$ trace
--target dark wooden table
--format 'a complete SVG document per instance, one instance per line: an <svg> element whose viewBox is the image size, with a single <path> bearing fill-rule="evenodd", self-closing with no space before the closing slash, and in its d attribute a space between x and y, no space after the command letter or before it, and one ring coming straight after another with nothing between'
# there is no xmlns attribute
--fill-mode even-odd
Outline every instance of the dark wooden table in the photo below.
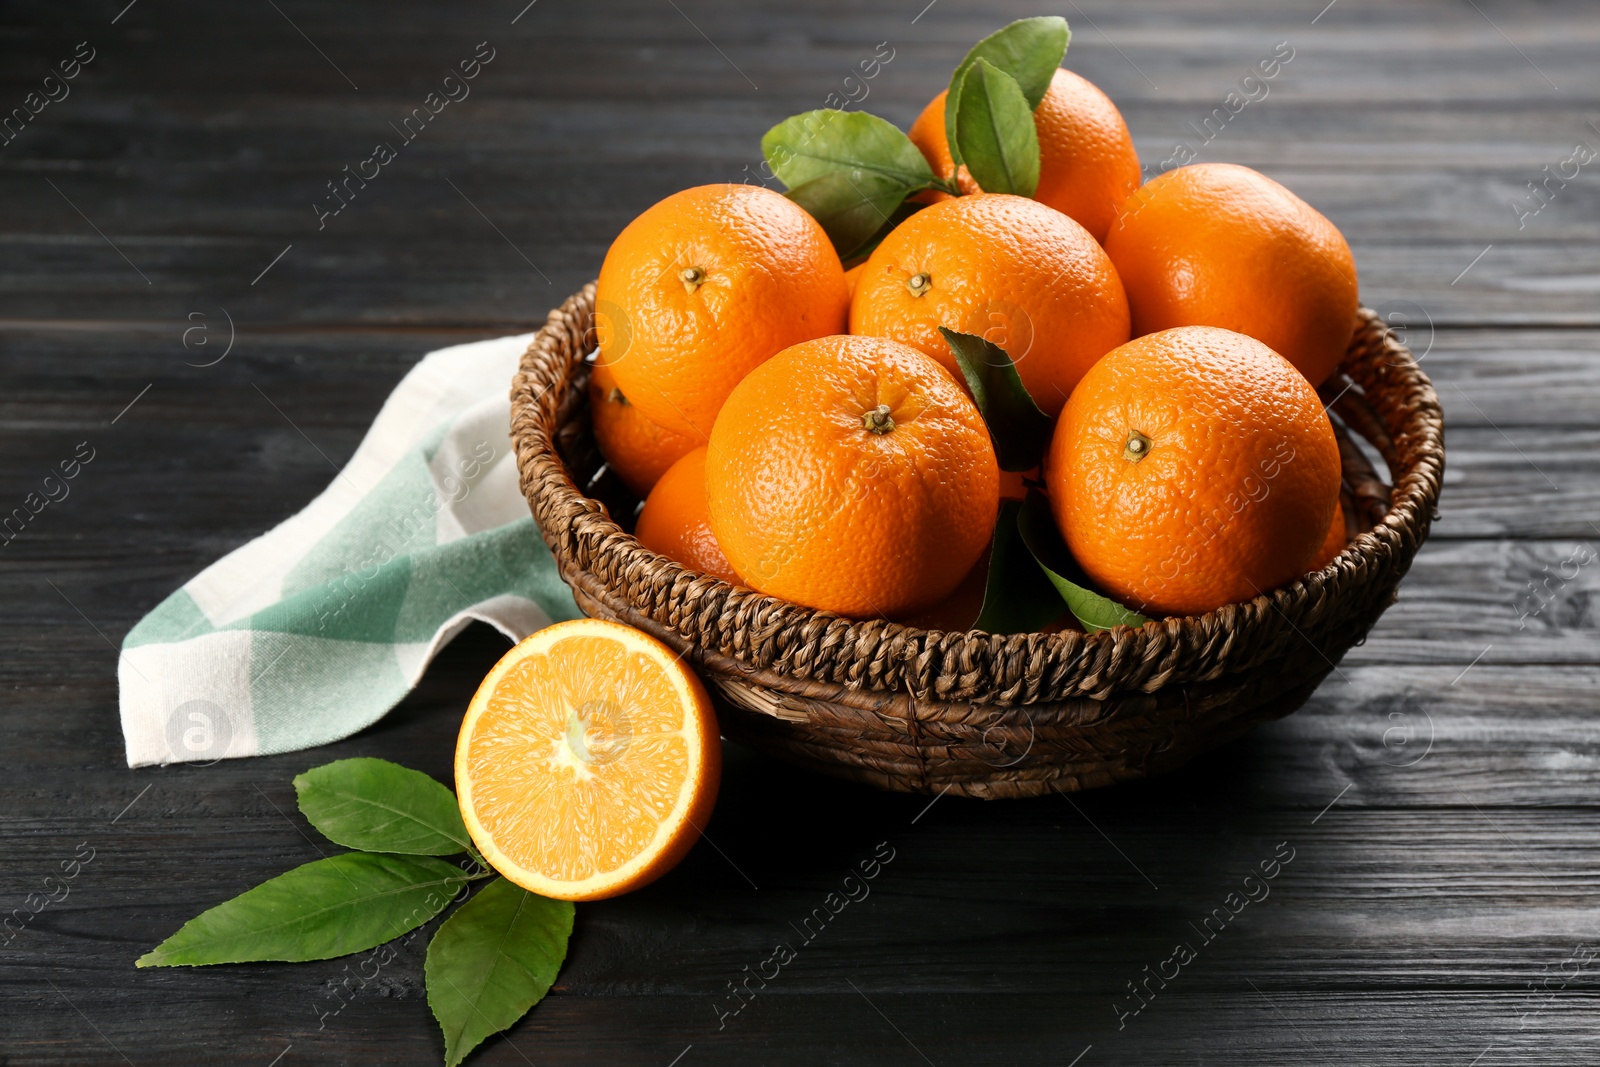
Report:
<svg viewBox="0 0 1600 1067"><path fill-rule="evenodd" d="M1574 166L1575 145L1600 147L1600 12L1586 3L1323 1L1277 3L1068 1L1072 66L1117 99L1152 170L1181 142L1278 177L1341 225L1357 254L1365 300L1402 325L1444 398L1450 450L1443 514L1394 607L1303 710L1170 777L1082 795L997 803L882 795L732 751L711 839L655 887L580 909L571 955L551 997L474 1062L504 1064L1460 1064L1600 1063L1600 841L1596 534L1600 532L1600 160ZM289 780L310 765L353 754L387 757L449 779L454 730L473 686L505 646L487 630L470 631L440 658L414 695L374 729L320 751L200 766L127 770L116 713L116 645L139 616L202 566L299 509L331 478L406 367L438 345L523 330L595 273L612 234L661 195L695 183L741 180L769 124L823 103L882 41L894 52L863 106L905 125L974 38L1039 7L1021 3L678 0L204 4L190 0L107 0L74 6L19 0L0 11L0 110L19 106L58 62L91 53L65 99L50 104L0 147L0 509L8 513L86 441L94 460L1 551L0 912L19 906L64 859L95 850L70 892L0 948L0 1063L421 1063L441 1059L413 948L336 1015L324 1015L344 962L136 972L132 960L202 909L314 856ZM482 40L497 54L472 87L320 231L313 204ZM882 841L895 855L876 881L735 1017L729 991ZM1201 146L1197 126L1280 41L1294 53L1268 91ZM1259 899L1208 940L1197 929L1263 862L1289 855ZM1146 984L1182 941L1195 950L1174 979Z"/></svg>

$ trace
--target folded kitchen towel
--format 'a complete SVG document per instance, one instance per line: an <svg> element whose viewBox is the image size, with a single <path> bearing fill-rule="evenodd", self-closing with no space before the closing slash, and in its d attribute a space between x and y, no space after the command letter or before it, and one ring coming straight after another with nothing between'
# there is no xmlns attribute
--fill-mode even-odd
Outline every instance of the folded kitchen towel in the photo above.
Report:
<svg viewBox="0 0 1600 1067"><path fill-rule="evenodd" d="M129 766L268 754L307 748L348 736L379 719L416 684L433 655L473 619L489 622L513 641L554 620L575 617L578 611L531 519L520 490L509 434L509 387L530 334L456 346L428 354L393 390L350 462L305 509L214 563L157 606L127 634L118 666L121 717Z"/></svg>

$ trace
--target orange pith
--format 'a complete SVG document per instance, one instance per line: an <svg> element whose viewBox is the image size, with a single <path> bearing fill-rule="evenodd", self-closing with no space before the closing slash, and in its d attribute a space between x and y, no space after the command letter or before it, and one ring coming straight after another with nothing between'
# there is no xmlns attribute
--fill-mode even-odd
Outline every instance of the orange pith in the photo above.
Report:
<svg viewBox="0 0 1600 1067"><path fill-rule="evenodd" d="M557 899L584 900L613 896L653 881L679 861L698 836L714 804L720 769L719 734L707 695L698 680L664 644L631 628L602 620L579 619L548 626L517 645L490 671L469 706L458 740L455 767L457 792L466 826L485 860L505 877L531 891Z"/></svg>

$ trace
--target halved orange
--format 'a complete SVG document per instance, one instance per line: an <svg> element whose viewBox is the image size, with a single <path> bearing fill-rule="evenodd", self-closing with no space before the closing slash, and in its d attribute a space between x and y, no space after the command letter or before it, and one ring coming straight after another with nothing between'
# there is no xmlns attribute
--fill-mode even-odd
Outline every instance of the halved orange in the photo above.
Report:
<svg viewBox="0 0 1600 1067"><path fill-rule="evenodd" d="M456 789L465 825L485 860L504 877L530 891L556 899L593 901L641 888L671 869L689 850L712 812L720 777L720 736L706 689L670 648L651 636L617 623L586 618L554 624L521 641L493 667L471 701L459 734L455 764Z"/></svg>

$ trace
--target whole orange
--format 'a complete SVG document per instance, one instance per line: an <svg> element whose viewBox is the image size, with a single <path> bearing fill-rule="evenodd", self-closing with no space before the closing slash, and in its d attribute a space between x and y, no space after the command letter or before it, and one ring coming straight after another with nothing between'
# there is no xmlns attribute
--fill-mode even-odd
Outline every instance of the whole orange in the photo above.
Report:
<svg viewBox="0 0 1600 1067"><path fill-rule="evenodd" d="M703 443L704 438L669 431L650 421L626 397L616 383L610 367L598 364L593 367L588 388L592 424L597 443L608 464L637 496L645 497L667 469L686 453Z"/></svg>
<svg viewBox="0 0 1600 1067"><path fill-rule="evenodd" d="M597 285L595 317L600 337L600 361L611 367L623 392L652 422L682 434L708 435L722 402L745 374L775 353L800 341L843 331L850 297L840 261L822 227L803 209L778 193L757 186L725 184L694 187L665 198L632 221L615 239L604 260Z"/></svg>
<svg viewBox="0 0 1600 1067"><path fill-rule="evenodd" d="M914 348L883 338L834 336L803 343L783 351L750 373L732 392L713 428L706 464L706 486L714 534L734 567L751 588L805 605L850 616L897 616L937 603L956 587L982 554L998 514L999 470L988 432L973 402L944 368Z"/></svg>
<svg viewBox="0 0 1600 1067"><path fill-rule="evenodd" d="M707 447L701 446L690 451L665 472L650 493L637 519L635 535L644 546L691 569L712 575L732 584L742 584L717 542L710 526L705 473Z"/></svg>
<svg viewBox="0 0 1600 1067"><path fill-rule="evenodd" d="M1058 413L1077 382L1099 357L1130 338L1127 300L1111 260L1083 227L1054 209L1027 198L1000 194L980 194L950 199L918 211L889 234L864 264L850 311L850 333L891 338L915 346L958 375L958 366L938 327L985 337L1007 352L1036 403L1049 414Z"/></svg>
<svg viewBox="0 0 1600 1067"><path fill-rule="evenodd" d="M1191 615L1252 597L1307 573L1327 534L1340 489L1340 458L1330 422L1314 389L1290 363L1252 337L1210 327L1184 327L1137 338L1107 355L1084 377L1057 425L1046 470L1051 507L1067 543L1087 574L1113 598L1146 615Z"/></svg>
<svg viewBox="0 0 1600 1067"><path fill-rule="evenodd" d="M1085 227L1098 242L1103 240L1128 195L1139 186L1143 175L1131 135L1122 115L1110 99L1092 83L1070 71L1059 68L1033 116L1040 150L1040 174L1034 198L1064 213ZM930 102L907 133L938 175L950 179L954 170L946 136L944 115L947 90Z"/></svg>
<svg viewBox="0 0 1600 1067"><path fill-rule="evenodd" d="M1355 327L1358 303L1357 273L1348 243L1332 223L1285 187L1252 169L1234 164L1212 163L1178 167L1150 181L1128 201L1104 243L1127 290L1135 336L1180 326L1201 325L1225 328L1257 338L1292 362L1313 385L1321 384L1340 363Z"/></svg>

